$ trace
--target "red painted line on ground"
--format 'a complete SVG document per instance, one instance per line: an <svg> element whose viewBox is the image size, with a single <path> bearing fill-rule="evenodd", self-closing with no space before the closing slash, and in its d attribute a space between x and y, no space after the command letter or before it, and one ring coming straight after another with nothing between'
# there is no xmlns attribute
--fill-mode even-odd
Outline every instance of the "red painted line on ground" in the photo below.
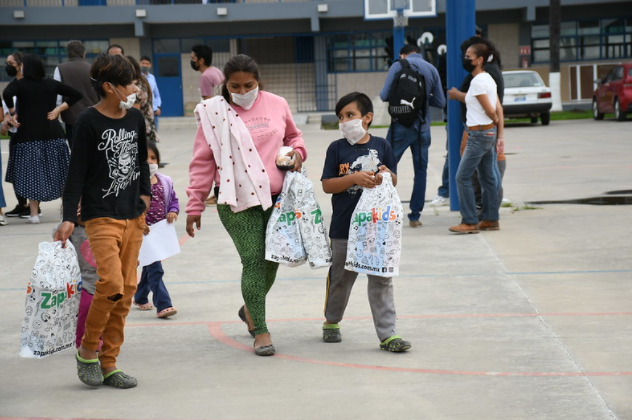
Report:
<svg viewBox="0 0 632 420"><path fill-rule="evenodd" d="M531 377L570 377L593 376L632 376L632 372L506 372L426 369L393 367L345 363L307 358L278 353L273 357L299 362L338 367L370 370L427 374L486 376ZM140 324L127 324L127 327L152 327L198 325L205 325L213 338L229 347L242 351L253 352L252 347L238 342L224 333L222 326L226 324L234 324L241 323L241 320L227 321L171 322L171 319L160 322ZM597 316L631 316L632 312L596 313L585 312L587 313L534 313L512 314L444 314L422 315L401 315L397 318L408 319L435 319L458 318L494 318L531 317L551 316L560 317ZM275 319L266 322L321 322L323 317L313 318ZM371 317L349 317L345 320L371 320ZM1 417L0 420L8 420Z"/></svg>
<svg viewBox="0 0 632 420"><path fill-rule="evenodd" d="M338 367L379 371L400 372L428 374L455 375L484 376L536 377L570 377L593 376L632 376L632 372L501 372L427 369L392 367L335 362L295 356L278 353L273 357L299 362ZM208 328L209 333L218 341L230 347L244 351L252 352L252 347L240 343L227 336L222 329L222 322L209 323Z"/></svg>
<svg viewBox="0 0 632 420"><path fill-rule="evenodd" d="M546 316L565 317L604 316L632 316L632 312L596 313L587 312L585 313L534 313L512 314L442 314L420 315L398 315L398 318L405 319L431 319L454 318L489 318L536 317ZM186 322L173 322L173 319L166 319L153 323L135 324L127 323L126 327L146 327L163 326L194 325L227 324L241 323L241 320L227 321L208 321ZM265 322L304 322L323 321L322 317L314 318L300 318L278 319L269 319ZM373 318L366 316L364 317L346 317L345 320L369 320Z"/></svg>
<svg viewBox="0 0 632 420"><path fill-rule="evenodd" d="M181 247L191 238L188 234L184 234L179 240L179 244Z"/></svg>

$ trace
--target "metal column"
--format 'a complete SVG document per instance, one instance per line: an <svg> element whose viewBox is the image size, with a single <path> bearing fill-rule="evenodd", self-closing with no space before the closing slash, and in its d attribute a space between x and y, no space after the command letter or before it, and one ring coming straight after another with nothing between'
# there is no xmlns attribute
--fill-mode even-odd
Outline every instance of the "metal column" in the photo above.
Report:
<svg viewBox="0 0 632 420"><path fill-rule="evenodd" d="M453 87L459 88L466 74L462 67L460 46L463 41L475 34L475 0L446 0L446 23L447 45L447 84L448 90ZM448 139L450 202L450 210L455 211L460 210L455 176L460 160L460 146L463 130L463 126L460 114L460 102L455 100L448 100Z"/></svg>

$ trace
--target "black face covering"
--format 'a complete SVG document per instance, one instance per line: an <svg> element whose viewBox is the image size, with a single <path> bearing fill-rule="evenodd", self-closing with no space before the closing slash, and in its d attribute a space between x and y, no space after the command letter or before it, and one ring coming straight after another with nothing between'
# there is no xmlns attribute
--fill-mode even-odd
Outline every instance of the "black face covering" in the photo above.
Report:
<svg viewBox="0 0 632 420"><path fill-rule="evenodd" d="M191 67L192 69L196 71L200 70L199 69L199 65L196 61L192 60L190 61Z"/></svg>
<svg viewBox="0 0 632 420"><path fill-rule="evenodd" d="M472 64L471 60L468 59L464 57L463 59L462 57L462 64L463 68L466 72L471 73L476 67L476 66Z"/></svg>
<svg viewBox="0 0 632 420"><path fill-rule="evenodd" d="M10 65L7 65L6 68L6 72L9 77L16 77L17 75L17 70L14 66Z"/></svg>

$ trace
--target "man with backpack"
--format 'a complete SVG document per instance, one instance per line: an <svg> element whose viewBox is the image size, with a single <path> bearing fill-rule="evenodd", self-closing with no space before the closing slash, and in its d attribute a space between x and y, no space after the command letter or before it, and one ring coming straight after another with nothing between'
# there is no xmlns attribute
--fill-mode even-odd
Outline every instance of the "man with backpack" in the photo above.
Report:
<svg viewBox="0 0 632 420"><path fill-rule="evenodd" d="M400 60L394 63L390 68L384 85L380 93L381 100L389 103L389 114L393 118L386 138L391 144L396 159L398 163L405 151L410 147L412 152L414 168L414 183L410 204L409 223L411 227L419 227L423 224L419 219L424 206L427 176L428 152L431 143L429 106L444 108L446 101L437 69L423 58L418 47L410 44L404 46L400 51Z"/></svg>

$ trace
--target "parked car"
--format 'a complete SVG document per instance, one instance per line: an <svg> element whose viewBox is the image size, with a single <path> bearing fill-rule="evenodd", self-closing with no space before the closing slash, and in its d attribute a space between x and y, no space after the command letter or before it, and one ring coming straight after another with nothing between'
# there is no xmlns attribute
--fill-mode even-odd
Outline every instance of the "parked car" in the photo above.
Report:
<svg viewBox="0 0 632 420"><path fill-rule="evenodd" d="M504 116L507 118L530 118L532 123L537 123L539 117L543 125L548 125L550 122L550 111L552 104L551 90L547 87L538 73L534 71L520 70L522 71L504 71L503 76L505 87L503 104Z"/></svg>
<svg viewBox="0 0 632 420"><path fill-rule="evenodd" d="M596 79L597 88L594 93L592 107L594 120L600 120L604 118L604 114L614 113L616 120L621 121L625 120L627 112L632 112L632 63L625 63L614 66L608 74L602 79Z"/></svg>

